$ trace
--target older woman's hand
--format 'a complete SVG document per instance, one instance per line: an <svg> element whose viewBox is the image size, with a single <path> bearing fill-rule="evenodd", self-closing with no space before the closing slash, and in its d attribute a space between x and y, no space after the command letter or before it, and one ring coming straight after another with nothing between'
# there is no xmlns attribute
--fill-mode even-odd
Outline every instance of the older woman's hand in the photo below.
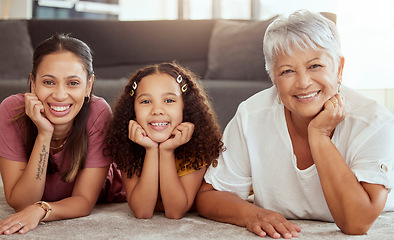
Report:
<svg viewBox="0 0 394 240"><path fill-rule="evenodd" d="M252 232L261 237L269 236L275 239L282 237L288 239L298 236L298 232L302 229L297 225L292 223L285 218L279 213L266 209L258 208L258 210L254 212L245 224L247 229Z"/></svg>
<svg viewBox="0 0 394 240"><path fill-rule="evenodd" d="M346 115L345 111L345 107L344 100L339 94L336 94L324 103L323 110L309 123L308 130L309 134L314 133L326 136L330 138L332 134L337 125L344 120Z"/></svg>

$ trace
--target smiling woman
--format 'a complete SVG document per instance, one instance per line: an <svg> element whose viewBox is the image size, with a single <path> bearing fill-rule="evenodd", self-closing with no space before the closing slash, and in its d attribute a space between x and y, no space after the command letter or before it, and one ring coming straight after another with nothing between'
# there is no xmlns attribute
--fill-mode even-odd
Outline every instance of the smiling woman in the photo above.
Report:
<svg viewBox="0 0 394 240"><path fill-rule="evenodd" d="M287 219L311 219L334 222L345 234L363 235L368 231L382 211L394 211L393 179L394 143L394 116L381 105L349 88L342 86L342 74L345 63L341 50L338 32L334 23L319 14L306 11L296 11L288 17L279 18L270 24L265 34L263 48L267 70L275 86L254 95L239 105L237 112L224 131L223 140L227 150L219 156L217 164L210 167L207 171L204 182L196 198L197 208L200 214L206 217L243 226L260 236L291 238L302 234L301 228ZM253 184L255 206L243 200L247 198Z"/></svg>
<svg viewBox="0 0 394 240"><path fill-rule="evenodd" d="M104 99L92 95L92 88L94 80L91 51L85 43L79 40L62 34L58 34L44 41L35 49L33 57L33 68L30 74L30 92L23 94L12 95L4 100L0 106L0 169L3 180L5 197L8 204L18 212L0 222L0 234L25 233L37 227L40 221L50 221L84 216L90 214L99 196L102 201L121 201L125 200L120 174L112 165L112 159L103 155L106 122L111 118L111 111ZM107 176L107 182L103 188Z"/></svg>

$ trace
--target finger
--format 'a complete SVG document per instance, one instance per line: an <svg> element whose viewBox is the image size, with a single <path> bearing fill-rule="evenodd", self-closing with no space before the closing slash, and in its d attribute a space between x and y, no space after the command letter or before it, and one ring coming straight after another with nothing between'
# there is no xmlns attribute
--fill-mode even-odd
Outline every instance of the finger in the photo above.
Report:
<svg viewBox="0 0 394 240"><path fill-rule="evenodd" d="M261 224L263 230L270 236L275 239L277 239L281 237L281 236L270 223L269 223L266 222Z"/></svg>
<svg viewBox="0 0 394 240"><path fill-rule="evenodd" d="M300 227L288 221L287 221L283 223L283 225L291 235L291 237L296 237L298 236L298 232L301 230Z"/></svg>
<svg viewBox="0 0 394 240"><path fill-rule="evenodd" d="M251 232L252 232L261 237L264 237L268 234L266 232L262 230L260 226L256 225L257 226L254 226Z"/></svg>
<svg viewBox="0 0 394 240"><path fill-rule="evenodd" d="M283 238L288 239L292 238L293 237L291 231L295 231L292 228L291 223L290 225L286 224L291 222L287 222L287 220L285 220L286 222L285 223L276 220L271 223L275 229L277 233L279 233ZM287 227L290 227L291 229L290 231ZM285 224L287 225L286 227Z"/></svg>
<svg viewBox="0 0 394 240"><path fill-rule="evenodd" d="M17 223L16 223L12 225L6 230L4 232L5 235L9 235L14 233L18 231L24 226L22 224ZM23 226L21 228L21 224Z"/></svg>

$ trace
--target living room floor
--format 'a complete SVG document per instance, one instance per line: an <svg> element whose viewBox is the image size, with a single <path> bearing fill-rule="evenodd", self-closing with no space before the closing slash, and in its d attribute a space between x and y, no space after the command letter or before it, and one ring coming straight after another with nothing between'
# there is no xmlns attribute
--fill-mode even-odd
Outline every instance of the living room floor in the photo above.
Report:
<svg viewBox="0 0 394 240"><path fill-rule="evenodd" d="M229 224L221 223L206 219L197 215L196 213L190 213L180 220L174 220L166 219L162 213L155 213L152 219L144 220L136 219L128 207L127 203L115 203L111 204L100 204L96 206L91 215L81 218L49 222L44 225L39 225L37 229L31 231L24 235L16 234L8 236L0 236L0 239L90 239L258 239L257 236L249 232L244 228ZM383 213L376 221L374 225L366 235L360 236L349 236L344 234L338 229L334 223L305 220L294 220L293 222L301 226L302 230L297 239L363 239L394 239L394 229L392 225L394 222L394 212L389 213ZM5 200L2 182L0 178L0 219L3 219L14 212L12 208L8 206Z"/></svg>

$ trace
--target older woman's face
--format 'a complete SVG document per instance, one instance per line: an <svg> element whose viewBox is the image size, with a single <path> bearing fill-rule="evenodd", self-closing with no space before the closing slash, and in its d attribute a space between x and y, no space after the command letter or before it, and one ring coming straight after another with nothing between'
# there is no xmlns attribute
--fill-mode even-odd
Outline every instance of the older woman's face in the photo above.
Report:
<svg viewBox="0 0 394 240"><path fill-rule="evenodd" d="M273 77L279 95L285 107L293 113L303 118L312 118L320 112L325 102L333 96L337 91L340 75L342 71L343 64L341 63L339 67L340 70L336 69L333 59L327 53L320 51L309 50L307 51L294 51L292 56L281 54L277 56L274 64Z"/></svg>

